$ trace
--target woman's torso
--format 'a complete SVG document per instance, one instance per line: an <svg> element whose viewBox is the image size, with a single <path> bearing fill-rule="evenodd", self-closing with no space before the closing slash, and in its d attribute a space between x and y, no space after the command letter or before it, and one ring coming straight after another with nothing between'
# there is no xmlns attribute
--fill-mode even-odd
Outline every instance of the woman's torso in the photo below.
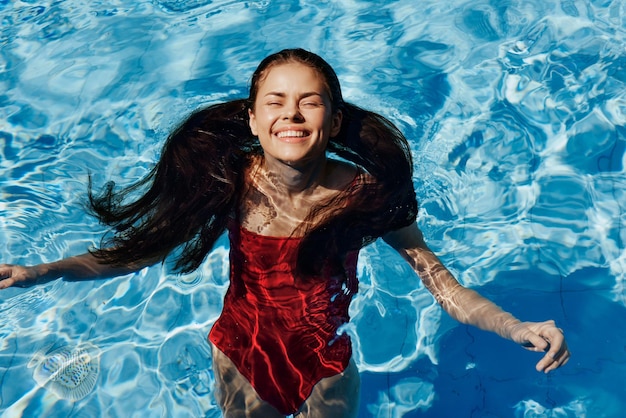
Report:
<svg viewBox="0 0 626 418"><path fill-rule="evenodd" d="M284 413L293 413L308 396L316 383L321 379L342 372L348 364L351 357L350 338L339 328L349 320L348 309L350 302L358 287L356 272L358 251L350 251L320 270L320 275L303 279L297 272L298 247L307 226L315 225L316 219L308 213L319 202L342 202L338 197L356 181L357 169L341 164L330 168L336 176L335 183L320 185L318 190L294 201L275 194L276 188L267 176L260 176L259 169L253 164L248 172L247 188L242 196L240 212L234 216L229 226L231 281L225 298L223 312L211 331L210 341L232 360L239 371L253 386L261 398L269 402Z"/></svg>

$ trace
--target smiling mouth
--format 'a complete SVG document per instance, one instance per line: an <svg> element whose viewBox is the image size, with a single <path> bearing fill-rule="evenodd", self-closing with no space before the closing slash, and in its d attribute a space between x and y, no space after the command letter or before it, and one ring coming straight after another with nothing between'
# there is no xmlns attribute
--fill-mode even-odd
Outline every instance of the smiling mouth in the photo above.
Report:
<svg viewBox="0 0 626 418"><path fill-rule="evenodd" d="M305 131L301 131L290 130L286 131L283 131L276 133L276 136L281 139L294 138L302 138L306 137L310 134L309 133Z"/></svg>

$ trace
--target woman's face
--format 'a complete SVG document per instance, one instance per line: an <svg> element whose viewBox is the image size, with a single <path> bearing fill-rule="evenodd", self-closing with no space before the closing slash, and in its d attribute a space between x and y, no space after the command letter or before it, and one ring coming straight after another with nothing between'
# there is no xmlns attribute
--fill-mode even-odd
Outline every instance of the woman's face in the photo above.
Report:
<svg viewBox="0 0 626 418"><path fill-rule="evenodd" d="M341 112L332 113L331 100L323 79L319 73L311 67L298 63L288 63L274 66L269 69L266 75L260 82L253 108L249 112L251 132L258 137L267 159L274 159L294 167L303 165L324 157L329 137L337 135L340 129L342 117Z"/></svg>

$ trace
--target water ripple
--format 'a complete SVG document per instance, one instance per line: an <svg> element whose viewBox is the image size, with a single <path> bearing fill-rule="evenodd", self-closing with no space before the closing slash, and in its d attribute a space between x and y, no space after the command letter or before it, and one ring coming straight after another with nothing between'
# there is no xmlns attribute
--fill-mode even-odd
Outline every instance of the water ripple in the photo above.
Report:
<svg viewBox="0 0 626 418"><path fill-rule="evenodd" d="M515 368L532 357L516 357L488 368L480 355L500 359L513 350L450 322L413 273L380 242L364 250L360 260L361 289L350 309L353 321L345 328L352 338L368 401L362 407L364 416L401 416L419 410L425 416L446 416L448 402L459 416L482 412L496 416L511 414L510 404L520 416L608 413L624 409L619 385L596 391L587 382L601 372L624 373L612 348L575 340L624 315L626 300L626 185L624 177L626 158L626 10L622 1L414 1L410 0L331 2L160 0L128 2L62 0L54 2L1 2L0 61L0 261L35 263L82 252L99 241L103 228L83 211L87 176L91 172L97 189L110 180L123 185L144 176L158 157L165 134L191 109L204 104L245 95L251 71L262 57L284 47L301 46L323 54L336 68L348 100L381 112L401 127L409 139L416 163L415 184L420 200L420 224L430 244L462 282L488 292L508 309L559 318L585 356L578 357L569 374L558 374L560 387ZM24 416L126 415L131 408L153 416L220 416L211 396L213 381L206 335L219 313L228 281L227 244L224 236L198 273L172 278L167 265L117 279L83 283L59 281L35 288L5 290L0 297L0 382L3 388L0 409L21 408ZM53 401L44 391L30 392L34 384L26 366L31 354L55 342L91 341L102 350L99 387L75 405ZM476 387L482 404L460 397ZM581 316L595 318L592 327Z"/></svg>

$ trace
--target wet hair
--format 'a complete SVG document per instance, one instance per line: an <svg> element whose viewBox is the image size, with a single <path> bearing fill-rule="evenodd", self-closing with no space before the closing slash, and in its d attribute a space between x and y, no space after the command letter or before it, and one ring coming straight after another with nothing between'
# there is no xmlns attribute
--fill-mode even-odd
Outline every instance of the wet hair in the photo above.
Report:
<svg viewBox="0 0 626 418"><path fill-rule="evenodd" d="M236 100L215 105L194 112L170 134L165 143L158 162L145 178L121 190L115 190L113 182L109 182L102 193L97 196L92 193L91 181L89 187L89 209L102 223L113 227L115 234L104 237L100 249L91 250L92 254L105 263L122 266L132 263L163 261L171 251L180 246L174 267L176 271L189 272L197 268L224 230L229 216L239 201L239 194L244 188L244 171L250 158L261 151L248 126L247 100ZM141 197L132 199L139 192Z"/></svg>
<svg viewBox="0 0 626 418"><path fill-rule="evenodd" d="M213 105L193 112L166 140L160 159L150 173L138 182L118 191L109 183L97 197L89 184L89 209L103 223L114 228L114 233L104 239L99 249L92 250L92 254L105 263L116 265L162 261L176 249L175 271L189 272L198 268L225 229L232 214L237 213L245 186L245 172L252 159L263 154L257 139L251 133L248 123L248 109L252 109L260 84L272 67L287 63L300 63L315 69L322 76L331 99L333 112L342 111L343 117L340 132L329 140L328 150L361 168L368 180L357 182L330 201L321 202L312 209L309 218L319 220L309 229L305 229L299 250L297 268L303 276L319 275L321 266L340 266L342 256L348 251L358 249L389 231L408 225L416 220L417 205L412 179L413 166L409 146L404 136L389 120L375 113L344 102L338 78L331 66L318 55L302 49L288 49L273 54L262 60L252 76L249 97ZM138 192L142 194L136 199L130 198Z"/></svg>

